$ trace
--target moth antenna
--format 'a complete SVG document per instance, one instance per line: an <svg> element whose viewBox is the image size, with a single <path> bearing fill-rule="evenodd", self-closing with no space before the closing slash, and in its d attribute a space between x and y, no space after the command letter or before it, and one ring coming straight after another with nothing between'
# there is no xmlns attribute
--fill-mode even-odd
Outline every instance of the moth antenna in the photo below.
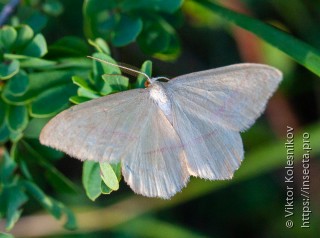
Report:
<svg viewBox="0 0 320 238"><path fill-rule="evenodd" d="M151 79L147 74L140 71L137 69L133 69L129 67L133 67L122 63L120 64L116 64L94 57L91 56L87 56L87 57L103 63L104 63L117 67L119 67L121 71L131 75L133 76L137 76L138 74L142 75L147 79L149 83L152 83L152 81Z"/></svg>

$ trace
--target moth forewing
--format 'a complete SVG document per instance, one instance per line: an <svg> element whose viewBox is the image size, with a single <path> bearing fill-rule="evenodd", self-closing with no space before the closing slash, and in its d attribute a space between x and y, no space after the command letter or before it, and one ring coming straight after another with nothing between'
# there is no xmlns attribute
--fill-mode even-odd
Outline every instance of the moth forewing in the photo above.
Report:
<svg viewBox="0 0 320 238"><path fill-rule="evenodd" d="M166 85L172 96L172 101L183 105L183 107L194 107L198 109L198 114L213 121L223 127L237 131L243 131L251 126L264 110L268 100L272 95L278 86L282 78L281 72L273 67L259 64L238 64L220 68L193 73L177 77L168 82Z"/></svg>

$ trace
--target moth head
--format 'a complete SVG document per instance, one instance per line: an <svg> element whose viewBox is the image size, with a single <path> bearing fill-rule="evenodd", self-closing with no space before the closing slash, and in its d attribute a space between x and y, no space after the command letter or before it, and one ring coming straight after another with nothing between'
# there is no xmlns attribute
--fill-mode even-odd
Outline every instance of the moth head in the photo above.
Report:
<svg viewBox="0 0 320 238"><path fill-rule="evenodd" d="M148 78L147 79L144 84L144 85L146 88L150 86L152 84L157 81L163 82L167 82L171 79L161 76L160 77Z"/></svg>

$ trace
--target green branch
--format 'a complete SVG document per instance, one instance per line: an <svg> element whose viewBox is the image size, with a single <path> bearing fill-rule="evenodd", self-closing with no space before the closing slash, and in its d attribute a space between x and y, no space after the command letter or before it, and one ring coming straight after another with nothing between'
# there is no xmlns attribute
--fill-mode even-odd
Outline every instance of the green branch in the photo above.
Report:
<svg viewBox="0 0 320 238"><path fill-rule="evenodd" d="M291 57L297 62L305 67L320 77L320 51L317 49L305 43L282 31L274 27L264 23L260 21L239 13L233 11L206 0L196 0L194 1L211 10L216 14L230 22L235 24L240 27L245 29L256 35L270 44L281 51L285 53Z"/></svg>

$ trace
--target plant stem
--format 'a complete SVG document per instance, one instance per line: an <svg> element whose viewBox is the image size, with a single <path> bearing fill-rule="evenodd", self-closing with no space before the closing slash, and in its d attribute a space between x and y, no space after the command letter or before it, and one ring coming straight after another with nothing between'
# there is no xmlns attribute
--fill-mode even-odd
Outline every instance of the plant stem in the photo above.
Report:
<svg viewBox="0 0 320 238"><path fill-rule="evenodd" d="M4 6L0 14L0 26L3 26L5 22L6 22L13 12L14 10L20 2L20 0L12 0Z"/></svg>

